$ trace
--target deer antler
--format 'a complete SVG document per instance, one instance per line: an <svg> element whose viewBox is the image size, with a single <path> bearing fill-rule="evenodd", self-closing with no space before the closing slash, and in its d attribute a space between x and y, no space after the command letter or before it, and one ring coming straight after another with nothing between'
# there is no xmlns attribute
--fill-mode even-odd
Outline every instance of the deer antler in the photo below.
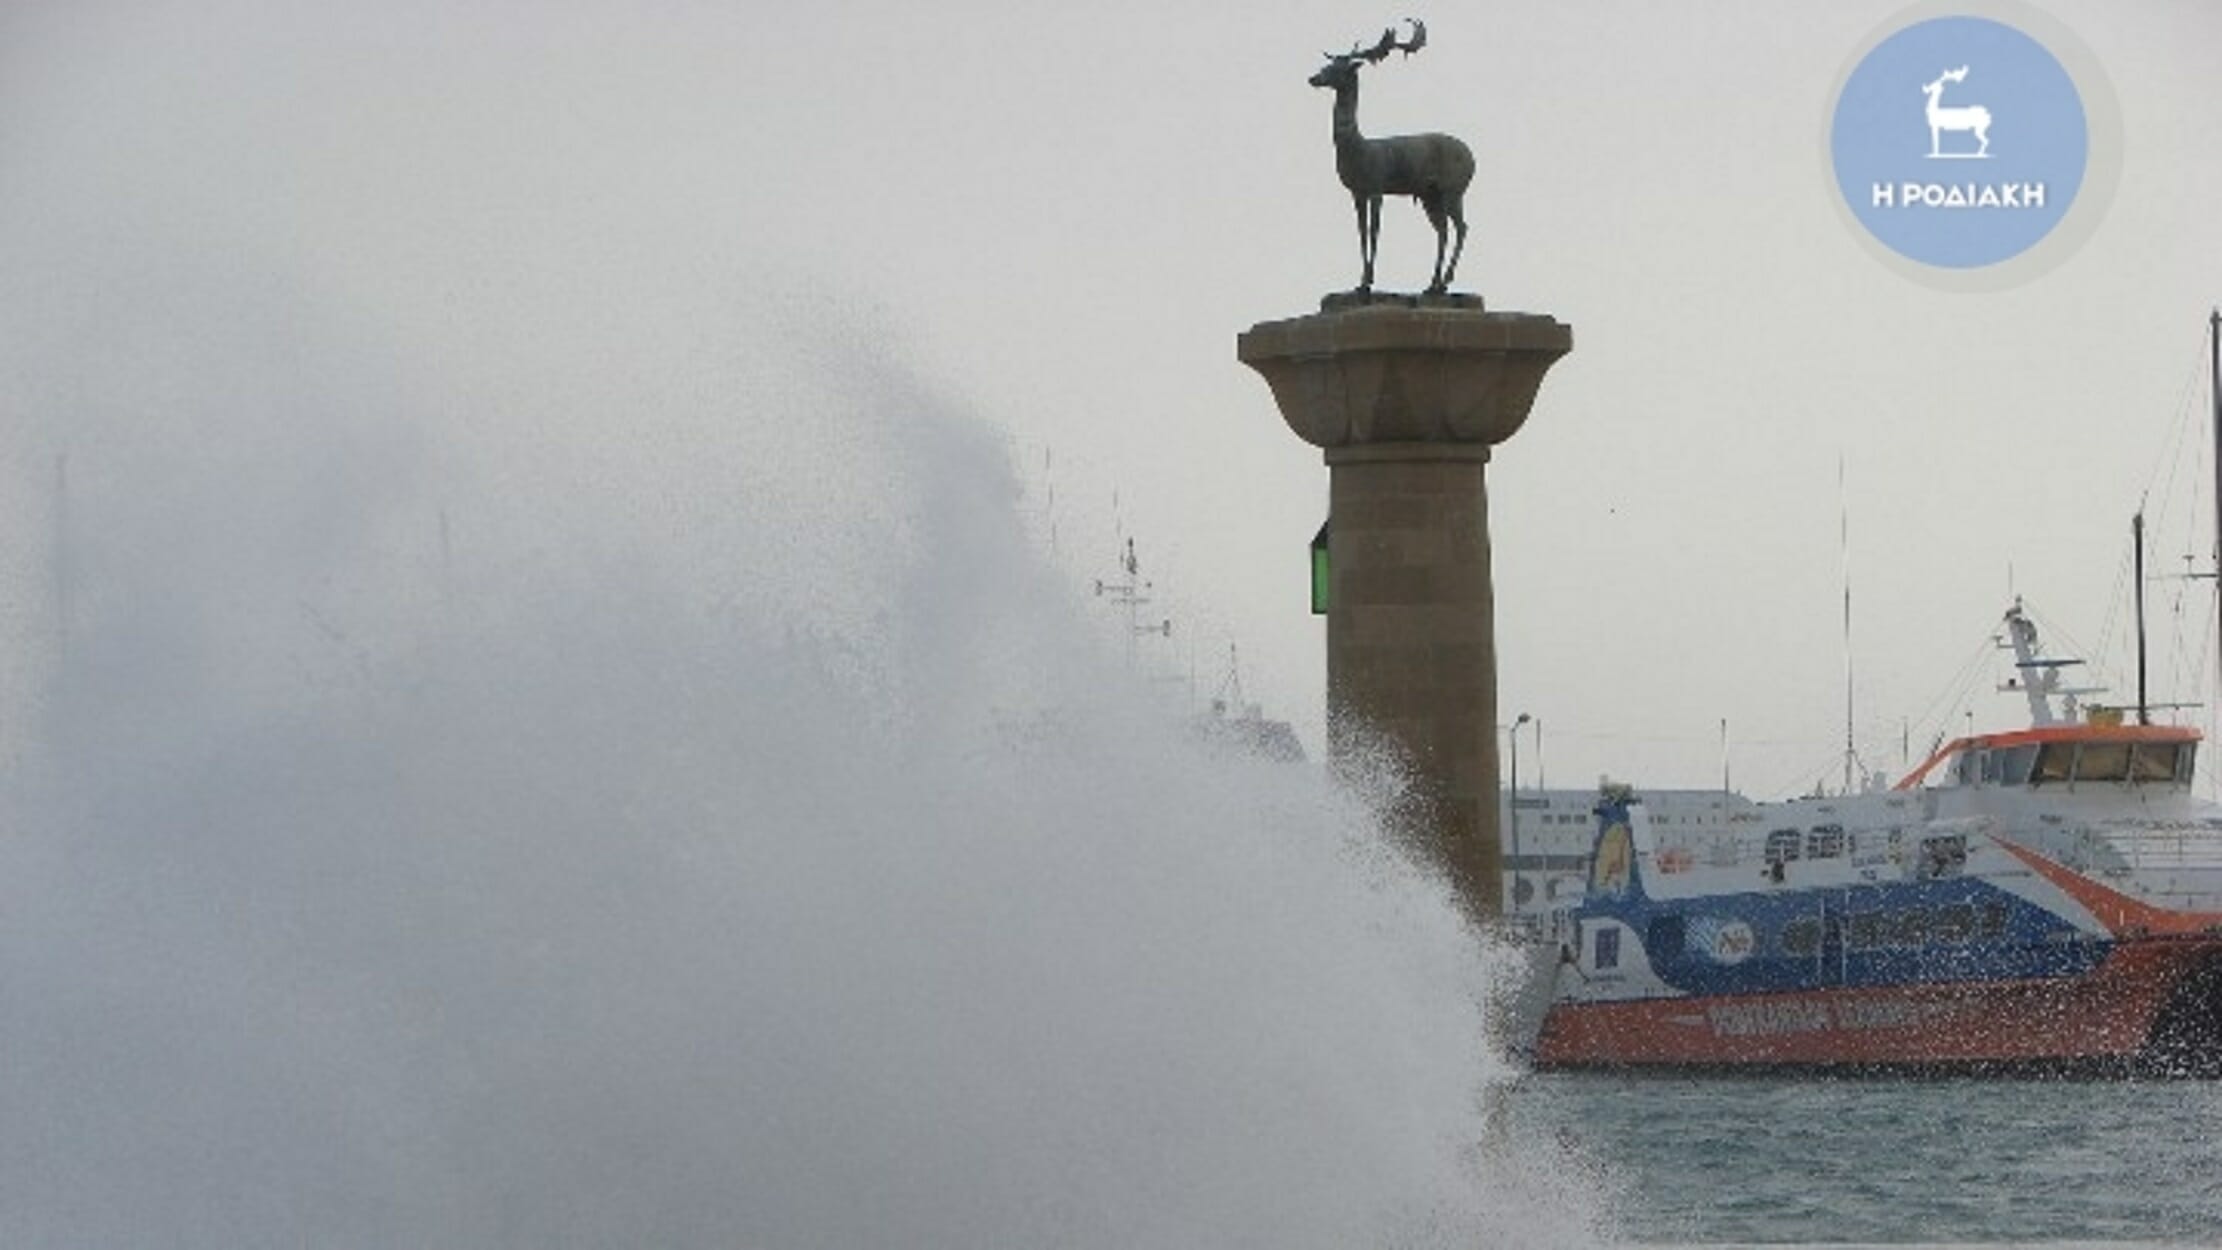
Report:
<svg viewBox="0 0 2222 1250"><path fill-rule="evenodd" d="M1368 63L1378 63L1392 51L1400 51L1408 55L1425 47L1426 31L1424 23L1417 19L1407 18L1406 22L1412 27L1412 35L1408 41L1397 41L1394 26L1385 30L1374 46L1369 49L1356 41L1348 53L1322 53L1328 61L1343 63L1361 61Z"/></svg>
<svg viewBox="0 0 2222 1250"><path fill-rule="evenodd" d="M1957 69L1942 71L1935 81L1925 86L1923 90L1939 90L1947 83L1958 83L1964 81L1969 71L1969 66L1963 65Z"/></svg>
<svg viewBox="0 0 2222 1250"><path fill-rule="evenodd" d="M1396 39L1394 27L1386 29L1380 39L1372 48L1361 51L1355 46L1351 55L1378 64L1390 51L1401 51L1408 56L1425 46L1426 34L1424 23L1417 19L1407 18L1406 22L1413 28L1410 40L1401 42Z"/></svg>

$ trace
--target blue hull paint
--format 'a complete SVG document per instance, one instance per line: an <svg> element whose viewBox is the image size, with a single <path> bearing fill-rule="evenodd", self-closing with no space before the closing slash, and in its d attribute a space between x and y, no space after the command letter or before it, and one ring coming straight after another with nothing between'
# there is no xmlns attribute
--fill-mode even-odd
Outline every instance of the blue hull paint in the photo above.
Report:
<svg viewBox="0 0 2222 1250"><path fill-rule="evenodd" d="M1622 889L1595 894L1571 912L1578 926L1601 920L1617 921L1641 936L1642 954L1659 980L1681 994L1698 997L1837 988L1870 988L1945 983L2048 979L2087 975L2105 960L2115 943L1986 881L1957 876L1921 881L1758 891L1664 900L1650 898L1639 873L1630 871ZM1630 823L1626 803L1607 800L1599 806L1598 856L1608 854L1605 842ZM1691 935L1733 926L1749 931L1748 945L1727 958Z"/></svg>
<svg viewBox="0 0 2222 1250"><path fill-rule="evenodd" d="M1644 953L1657 977L1675 989L1690 995L1726 995L1837 987L1858 988L1957 981L2015 980L2082 975L2099 966L2114 944L2105 940L2086 940L2057 916L1991 886L1971 881L1906 886L1788 891L1773 895L1737 895L1580 908L1576 918L1614 918L1645 935ZM1933 913L1948 907L1968 907L1980 916L1986 907L2002 910L2005 920L1994 935L1917 945L1855 945L1851 931L1876 923L1862 917L1892 918L1916 911ZM1703 921L1742 922L1755 936L1753 952L1736 963L1723 963L1687 941L1688 927ZM1800 918L1817 925L1822 936L1810 954L1785 951L1784 936ZM1683 939L1676 943L1671 922L1682 920Z"/></svg>

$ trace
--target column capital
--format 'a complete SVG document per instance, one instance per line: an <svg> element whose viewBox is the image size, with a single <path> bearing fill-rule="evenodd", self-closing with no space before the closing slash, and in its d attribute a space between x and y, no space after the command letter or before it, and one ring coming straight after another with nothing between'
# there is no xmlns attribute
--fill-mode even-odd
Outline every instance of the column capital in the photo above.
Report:
<svg viewBox="0 0 2222 1250"><path fill-rule="evenodd" d="M1494 444L1512 436L1525 421L1547 368L1572 348L1572 327L1547 315L1488 311L1477 308L1374 304L1260 323L1238 337L1236 356L1266 378L1286 423L1302 439L1325 450L1386 443Z"/></svg>

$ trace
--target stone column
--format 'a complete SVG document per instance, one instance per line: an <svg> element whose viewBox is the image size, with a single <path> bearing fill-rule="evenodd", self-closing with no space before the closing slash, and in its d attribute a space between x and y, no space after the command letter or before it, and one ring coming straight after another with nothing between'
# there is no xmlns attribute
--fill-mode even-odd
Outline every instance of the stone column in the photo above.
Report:
<svg viewBox="0 0 2222 1250"><path fill-rule="evenodd" d="M1571 327L1545 315L1486 312L1473 297L1378 298L1318 314L1258 324L1238 338L1237 357L1263 374L1291 431L1323 451L1330 473L1330 572L1327 645L1329 746L1332 762L1345 770L1379 746L1395 751L1411 779L1395 822L1441 864L1472 917L1486 922L1501 912L1502 874L1493 607L1485 470L1492 448L1525 422L1547 368L1571 348Z"/></svg>

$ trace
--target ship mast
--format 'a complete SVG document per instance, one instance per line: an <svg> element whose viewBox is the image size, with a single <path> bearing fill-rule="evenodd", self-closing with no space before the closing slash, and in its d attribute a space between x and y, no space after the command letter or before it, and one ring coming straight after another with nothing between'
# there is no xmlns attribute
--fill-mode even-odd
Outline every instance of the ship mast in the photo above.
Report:
<svg viewBox="0 0 2222 1250"><path fill-rule="evenodd" d="M2144 518L2141 509L2132 518L2134 595L2136 627L2137 700L2137 722L2141 725L2149 724L2147 677L2147 648L2145 607Z"/></svg>
<svg viewBox="0 0 2222 1250"><path fill-rule="evenodd" d="M2005 614L2008 637L1999 644L2014 651L2016 676L1999 688L2003 692L2019 691L2027 698L2032 726L2039 727L2076 721L2078 716L2077 697L2104 692L2104 687L2093 686L2071 687L2062 685L2062 670L2084 664L2080 659L2044 656L2036 627L2018 597ZM2056 710L2052 703L2053 696L2060 696L2061 706Z"/></svg>
<svg viewBox="0 0 2222 1250"><path fill-rule="evenodd" d="M2215 445L2214 468L2217 496L2215 501L2217 534L2215 553L2218 631L2222 631L2222 306L2210 309L2210 401L2212 405L2212 434ZM2222 671L2222 650L2217 651L2217 669ZM2222 632L2218 632L2218 644L2222 644Z"/></svg>
<svg viewBox="0 0 2222 1250"><path fill-rule="evenodd" d="M1844 740L1842 793L1848 795L1853 792L1854 771L1857 758L1854 735L1854 665L1852 635L1852 608L1848 500L1846 493L1845 459L1839 452L1840 549L1843 588L1842 619L1844 651Z"/></svg>

